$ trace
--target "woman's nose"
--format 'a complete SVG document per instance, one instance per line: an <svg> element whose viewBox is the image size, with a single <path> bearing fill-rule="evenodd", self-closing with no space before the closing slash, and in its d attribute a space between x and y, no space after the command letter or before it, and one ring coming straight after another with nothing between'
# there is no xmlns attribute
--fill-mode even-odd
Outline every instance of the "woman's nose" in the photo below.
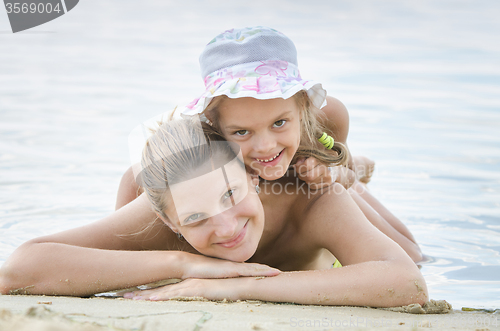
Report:
<svg viewBox="0 0 500 331"><path fill-rule="evenodd" d="M236 233L237 227L237 223L238 225L237 219L233 213L229 210L228 210L212 217L212 221L215 226L215 233L218 237L223 238L229 238L233 237Z"/></svg>

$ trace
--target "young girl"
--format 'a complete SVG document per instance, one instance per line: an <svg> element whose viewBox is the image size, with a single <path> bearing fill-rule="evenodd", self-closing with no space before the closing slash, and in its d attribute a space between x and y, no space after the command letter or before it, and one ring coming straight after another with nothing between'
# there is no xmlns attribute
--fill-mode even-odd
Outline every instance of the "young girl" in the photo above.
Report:
<svg viewBox="0 0 500 331"><path fill-rule="evenodd" d="M227 139L240 145L247 170L270 182L285 176L292 164L298 177L308 183L311 189L324 189L336 181L348 188L353 184L347 168L330 166L353 162L345 145L348 129L347 109L337 100L326 96L326 92L319 83L302 79L298 71L296 50L292 41L280 32L265 26L229 30L215 37L206 47L199 59L206 88L205 92L182 111L183 115L203 114L207 121ZM381 204L357 180L349 191L355 201L368 219L383 232L402 246L415 261L421 261L422 255L415 240L404 224ZM118 192L117 209L136 198L141 191L134 179L133 172L130 168L123 178ZM358 158L362 164L350 164L350 168L356 170L369 168L370 161L364 158ZM365 175L361 179L366 181L369 176Z"/></svg>
<svg viewBox="0 0 500 331"><path fill-rule="evenodd" d="M259 188L257 177L251 178L231 147L206 134L191 118L164 124L149 140L144 152L140 181L146 193L103 220L86 226L33 240L19 247L0 270L0 289L3 294L15 293L80 296L172 278L184 279L179 283L151 290L125 294L127 298L161 300L179 296L199 296L214 300L230 299L235 300L256 299L268 301L328 305L351 305L385 307L427 302L425 281L415 264L401 248L370 224L342 186L336 183L322 192L302 192L295 177L284 177L272 182L264 181ZM281 193L270 193L277 184L284 189ZM331 268L337 259L342 261L343 267Z"/></svg>

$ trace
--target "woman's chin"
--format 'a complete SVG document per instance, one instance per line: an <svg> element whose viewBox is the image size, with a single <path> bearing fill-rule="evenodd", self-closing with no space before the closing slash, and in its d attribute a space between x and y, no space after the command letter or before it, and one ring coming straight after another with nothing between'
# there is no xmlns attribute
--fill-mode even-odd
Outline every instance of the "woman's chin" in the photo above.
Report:
<svg viewBox="0 0 500 331"><path fill-rule="evenodd" d="M255 250L251 252L246 252L243 254L239 254L235 256L233 256L231 260L235 262L244 262L248 260L255 254Z"/></svg>
<svg viewBox="0 0 500 331"><path fill-rule="evenodd" d="M244 262L248 260L255 254L257 247L254 248L256 249L243 249L236 251L232 252L228 252L228 254L220 254L216 257L223 259L228 260L235 262Z"/></svg>

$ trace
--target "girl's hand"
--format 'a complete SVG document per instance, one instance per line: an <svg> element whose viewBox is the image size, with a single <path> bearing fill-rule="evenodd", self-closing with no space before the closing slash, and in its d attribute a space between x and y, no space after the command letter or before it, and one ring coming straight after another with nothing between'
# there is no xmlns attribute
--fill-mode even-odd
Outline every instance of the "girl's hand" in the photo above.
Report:
<svg viewBox="0 0 500 331"><path fill-rule="evenodd" d="M353 159L354 167L356 175L356 179L365 184L369 182L374 171L375 166L375 162L367 157L363 156L354 156Z"/></svg>
<svg viewBox="0 0 500 331"><path fill-rule="evenodd" d="M281 271L266 265L255 263L234 262L195 254L189 254L189 257L186 262L182 279L193 278L228 278L244 276L277 276Z"/></svg>
<svg viewBox="0 0 500 331"><path fill-rule="evenodd" d="M293 166L296 171L299 178L307 183L311 189L315 190L327 187L331 185L335 182L339 183L347 189L353 184L355 176L353 172L349 169L341 166L329 167L315 158L311 157L304 159L299 159Z"/></svg>
<svg viewBox="0 0 500 331"><path fill-rule="evenodd" d="M226 299L235 301L239 299L238 290L248 281L248 277L243 277L241 278L215 279L188 279L178 283L165 286L150 290L138 291L126 293L123 296L124 298L138 300L148 300L155 301L168 300L173 298L186 297L201 297L210 300L222 300Z"/></svg>
<svg viewBox="0 0 500 331"><path fill-rule="evenodd" d="M342 185L345 189L349 189L353 184L355 182L356 176L354 172L350 169L346 167L341 166L338 166L334 167L330 167L331 171L336 175L333 176L337 179L334 181Z"/></svg>

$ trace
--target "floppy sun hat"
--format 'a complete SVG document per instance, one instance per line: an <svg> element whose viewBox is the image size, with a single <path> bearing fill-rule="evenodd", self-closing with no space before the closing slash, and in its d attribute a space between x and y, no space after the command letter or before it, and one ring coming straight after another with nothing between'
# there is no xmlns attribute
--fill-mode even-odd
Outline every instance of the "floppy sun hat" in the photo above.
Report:
<svg viewBox="0 0 500 331"><path fill-rule="evenodd" d="M199 60L206 90L200 97L194 100L182 110L182 115L193 115L202 113L213 99L218 96L225 95L230 98L252 97L263 100L277 98L287 99L302 90L306 91L313 106L319 109L326 105L326 92L319 83L301 78L298 68L296 48L291 40L279 31L266 27L259 26L228 30L217 36L207 44Z"/></svg>

